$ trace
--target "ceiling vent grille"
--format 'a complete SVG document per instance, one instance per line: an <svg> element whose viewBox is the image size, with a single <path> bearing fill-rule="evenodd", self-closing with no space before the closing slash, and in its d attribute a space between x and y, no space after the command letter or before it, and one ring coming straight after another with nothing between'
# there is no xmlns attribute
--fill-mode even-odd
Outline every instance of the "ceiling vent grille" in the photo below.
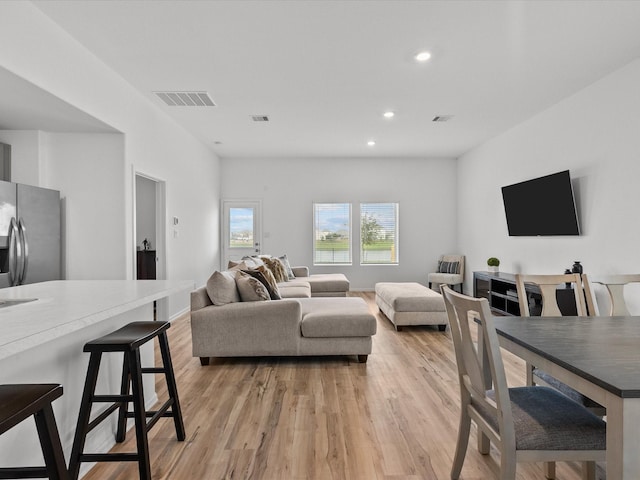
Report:
<svg viewBox="0 0 640 480"><path fill-rule="evenodd" d="M207 92L164 91L162 92L154 92L166 105L171 106L205 107L215 107L216 105Z"/></svg>
<svg viewBox="0 0 640 480"><path fill-rule="evenodd" d="M453 115L437 115L439 116L435 116L432 120L434 122L446 122L452 119L453 117Z"/></svg>
<svg viewBox="0 0 640 480"><path fill-rule="evenodd" d="M269 117L266 115L252 115L252 120L256 122L267 122L269 121Z"/></svg>

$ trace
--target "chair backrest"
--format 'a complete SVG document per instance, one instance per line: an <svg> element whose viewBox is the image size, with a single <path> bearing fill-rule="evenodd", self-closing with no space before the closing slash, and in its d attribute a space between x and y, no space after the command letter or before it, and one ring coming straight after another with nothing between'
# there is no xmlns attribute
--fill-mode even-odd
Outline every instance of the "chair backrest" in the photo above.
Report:
<svg viewBox="0 0 640 480"><path fill-rule="evenodd" d="M627 284L634 283L640 283L640 274L595 275L591 275L587 278L587 274L582 274L583 281L589 312L593 315L597 314L596 306L595 293L591 287L590 283L596 283L604 286L608 295L609 303L608 316L623 316L630 315L624 296L624 289Z"/></svg>
<svg viewBox="0 0 640 480"><path fill-rule="evenodd" d="M516 284L521 316L530 316L528 297L525 288L525 283L534 284L538 286L541 292L542 300L542 309L541 316L562 316L557 300L556 291L558 286L564 284L571 284L575 297L577 316L587 316L585 298L580 275L576 274L548 275L528 275L516 274Z"/></svg>
<svg viewBox="0 0 640 480"><path fill-rule="evenodd" d="M440 255L439 262L458 262L458 268L456 272L457 274L464 275L465 255L453 254Z"/></svg>
<svg viewBox="0 0 640 480"><path fill-rule="evenodd" d="M461 393L461 407L476 411L474 417L483 419L484 426L492 431L495 437L506 444L515 445L515 431L505 372L500 350L497 333L494 326L488 300L473 298L456 292L447 286L442 284L441 289L450 326L458 370ZM475 346L471 332L470 322L476 319L480 322L478 326L482 333L483 341L477 343L485 346L484 354ZM483 365L489 364L495 400L486 394L491 387L484 377ZM497 433L486 420L488 414L492 416L500 429Z"/></svg>

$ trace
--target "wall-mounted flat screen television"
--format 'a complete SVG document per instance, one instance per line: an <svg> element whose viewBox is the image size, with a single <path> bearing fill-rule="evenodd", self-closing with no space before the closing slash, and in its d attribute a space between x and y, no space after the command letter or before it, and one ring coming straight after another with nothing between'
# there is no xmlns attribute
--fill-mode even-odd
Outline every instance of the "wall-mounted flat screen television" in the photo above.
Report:
<svg viewBox="0 0 640 480"><path fill-rule="evenodd" d="M502 193L509 236L567 236L580 234L571 180L569 171L568 170L502 187Z"/></svg>

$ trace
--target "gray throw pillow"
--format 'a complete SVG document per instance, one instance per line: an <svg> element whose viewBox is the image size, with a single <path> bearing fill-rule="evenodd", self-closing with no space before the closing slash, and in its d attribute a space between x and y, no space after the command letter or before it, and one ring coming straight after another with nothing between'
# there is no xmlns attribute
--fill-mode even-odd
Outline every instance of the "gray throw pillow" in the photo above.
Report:
<svg viewBox="0 0 640 480"><path fill-rule="evenodd" d="M286 274L287 274L288 280L294 280L295 276L291 267L290 263L286 254L282 255L283 256L277 257L280 259L284 266Z"/></svg>
<svg viewBox="0 0 640 480"><path fill-rule="evenodd" d="M208 294L213 304L218 306L241 301L240 300L240 296L236 284L234 272L223 272L215 271L207 281L206 288Z"/></svg>

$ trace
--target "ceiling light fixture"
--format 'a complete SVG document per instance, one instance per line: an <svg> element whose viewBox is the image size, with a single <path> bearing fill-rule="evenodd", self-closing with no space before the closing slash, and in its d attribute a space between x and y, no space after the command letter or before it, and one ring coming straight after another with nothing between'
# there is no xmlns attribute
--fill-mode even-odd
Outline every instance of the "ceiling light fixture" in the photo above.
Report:
<svg viewBox="0 0 640 480"><path fill-rule="evenodd" d="M376 142L372 140L369 140L367 143L368 146L375 146L376 144Z"/></svg>
<svg viewBox="0 0 640 480"><path fill-rule="evenodd" d="M415 55L415 60L419 62L424 62L428 61L431 57L431 53L427 51L423 51Z"/></svg>
<svg viewBox="0 0 640 480"><path fill-rule="evenodd" d="M395 114L393 111L385 111L383 115L384 117L390 119L388 118L393 118Z"/></svg>

